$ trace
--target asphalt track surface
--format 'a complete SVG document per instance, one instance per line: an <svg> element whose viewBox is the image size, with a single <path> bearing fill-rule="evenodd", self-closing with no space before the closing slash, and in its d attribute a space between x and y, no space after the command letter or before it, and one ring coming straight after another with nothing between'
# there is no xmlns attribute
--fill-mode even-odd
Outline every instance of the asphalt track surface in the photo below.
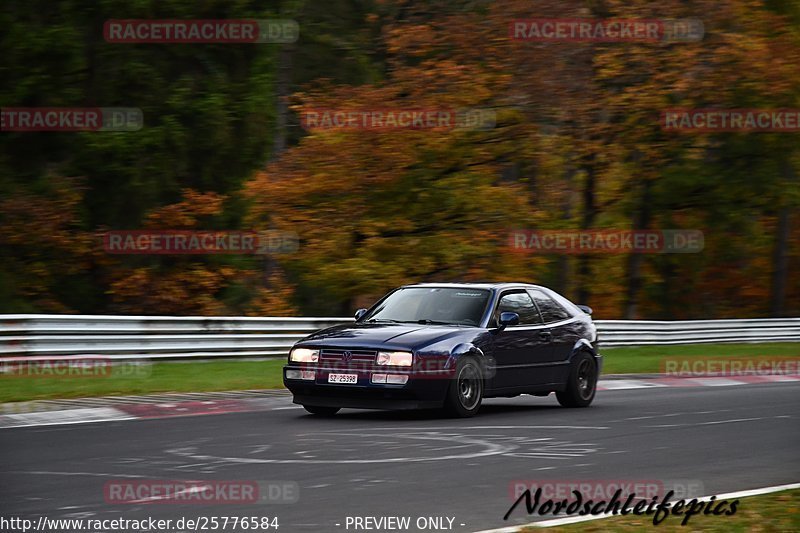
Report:
<svg viewBox="0 0 800 533"><path fill-rule="evenodd" d="M269 411L44 427L0 429L0 516L67 518L165 518L227 516L278 516L281 532L348 531L346 517L409 516L413 525L418 517L453 517L452 531L474 531L526 523L542 517L528 516L521 505L506 522L502 519L512 502L512 484L521 480L696 480L707 495L800 481L800 382L723 387L670 388L600 391L593 406L587 409L561 409L553 398L490 399L474 419L443 419L432 413L345 410L332 419L316 418L279 397ZM297 482L300 491L297 503L220 505L139 503L110 505L103 499L106 481L128 479L277 480ZM693 517L693 526L721 517Z"/></svg>

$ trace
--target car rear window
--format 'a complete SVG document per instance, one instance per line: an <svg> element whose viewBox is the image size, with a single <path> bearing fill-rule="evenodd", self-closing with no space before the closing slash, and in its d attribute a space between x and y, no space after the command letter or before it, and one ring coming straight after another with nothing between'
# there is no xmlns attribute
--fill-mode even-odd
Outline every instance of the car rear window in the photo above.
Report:
<svg viewBox="0 0 800 533"><path fill-rule="evenodd" d="M543 292L537 289L533 289L529 291L537 305L545 323L551 323L571 318L571 315L563 307L550 297Z"/></svg>

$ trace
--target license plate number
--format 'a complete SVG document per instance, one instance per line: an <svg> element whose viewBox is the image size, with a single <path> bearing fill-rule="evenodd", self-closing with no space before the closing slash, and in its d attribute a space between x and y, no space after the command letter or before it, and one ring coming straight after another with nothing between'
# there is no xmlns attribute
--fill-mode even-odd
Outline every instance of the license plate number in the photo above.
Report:
<svg viewBox="0 0 800 533"><path fill-rule="evenodd" d="M347 384L356 384L358 380L358 374L336 374L332 373L328 375L328 383Z"/></svg>

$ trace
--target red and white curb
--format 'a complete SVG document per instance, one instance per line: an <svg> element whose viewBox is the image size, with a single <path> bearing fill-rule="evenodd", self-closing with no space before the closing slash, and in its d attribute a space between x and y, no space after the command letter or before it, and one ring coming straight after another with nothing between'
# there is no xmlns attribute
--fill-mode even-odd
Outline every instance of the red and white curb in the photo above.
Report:
<svg viewBox="0 0 800 533"><path fill-rule="evenodd" d="M157 419L175 417L262 411L276 409L284 409L290 396L285 391L266 391L262 393L247 391L234 391L221 393L166 394L160 395L89 398L66 400L34 401L17 404L2 404L0 407L5 414L0 415L0 428L63 425L98 422Z"/></svg>
<svg viewBox="0 0 800 533"><path fill-rule="evenodd" d="M84 408L13 414L0 416L0 428L26 427L37 426L66 425L87 423L132 420L137 418L115 408L104 408Z"/></svg>
<svg viewBox="0 0 800 533"><path fill-rule="evenodd" d="M223 405L213 402L199 402L207 405L180 404L146 405L138 405L134 404L111 407L83 408L0 415L0 428L80 424L84 423L150 419L241 412L247 412L259 410L248 406L243 402L233 405L229 402Z"/></svg>
<svg viewBox="0 0 800 533"><path fill-rule="evenodd" d="M0 429L8 428L65 425L100 422L157 419L177 417L292 409L301 407L290 403L290 394L283 390L241 391L175 394L89 398L66 400L48 400L0 404ZM764 383L800 382L800 376L775 375L750 376L689 378L660 377L636 379L621 378L601 379L597 387L599 391L607 391L671 387L731 386Z"/></svg>

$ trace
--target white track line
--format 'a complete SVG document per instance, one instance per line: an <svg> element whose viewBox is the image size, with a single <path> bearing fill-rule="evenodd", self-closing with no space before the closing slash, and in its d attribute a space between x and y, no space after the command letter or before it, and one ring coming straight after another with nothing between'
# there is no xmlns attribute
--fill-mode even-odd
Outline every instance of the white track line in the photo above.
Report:
<svg viewBox="0 0 800 533"><path fill-rule="evenodd" d="M621 379L613 380L604 381L601 386L606 390L624 390L629 389L652 388L667 387L667 385L655 382L651 380Z"/></svg>

